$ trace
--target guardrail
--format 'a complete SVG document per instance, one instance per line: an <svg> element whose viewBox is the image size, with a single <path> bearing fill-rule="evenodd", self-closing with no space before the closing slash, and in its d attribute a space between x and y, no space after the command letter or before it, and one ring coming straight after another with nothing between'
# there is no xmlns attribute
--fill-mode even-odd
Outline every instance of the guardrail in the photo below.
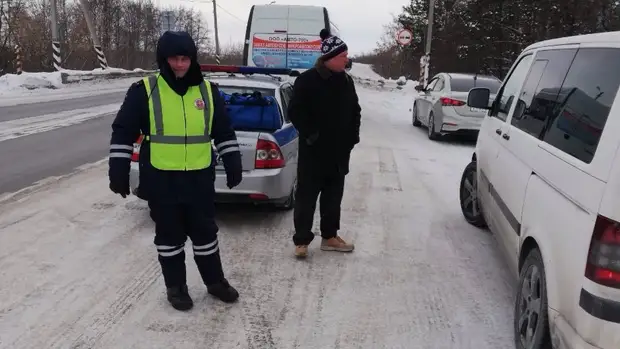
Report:
<svg viewBox="0 0 620 349"><path fill-rule="evenodd" d="M61 72L61 80L63 84L79 83L80 82L88 81L105 80L123 78L138 77L142 77L158 72L153 70L151 71L144 71L130 72L116 71L97 73L73 73Z"/></svg>

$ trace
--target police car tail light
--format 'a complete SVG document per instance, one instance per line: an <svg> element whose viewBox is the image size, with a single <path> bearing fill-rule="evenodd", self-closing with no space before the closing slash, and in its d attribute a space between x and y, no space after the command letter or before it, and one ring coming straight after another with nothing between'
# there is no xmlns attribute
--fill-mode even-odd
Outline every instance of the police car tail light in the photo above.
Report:
<svg viewBox="0 0 620 349"><path fill-rule="evenodd" d="M278 145L274 142L262 139L258 139L257 146L255 164L255 168L258 169L283 168L285 163L284 158Z"/></svg>
<svg viewBox="0 0 620 349"><path fill-rule="evenodd" d="M131 157L131 161L136 162L140 161L139 160L140 147L143 139L145 137L142 135L140 135L136 141L133 146L133 152Z"/></svg>
<svg viewBox="0 0 620 349"><path fill-rule="evenodd" d="M620 289L620 223L614 221L599 214L596 221L590 245L586 267L585 276L589 279L598 284L619 289Z"/></svg>

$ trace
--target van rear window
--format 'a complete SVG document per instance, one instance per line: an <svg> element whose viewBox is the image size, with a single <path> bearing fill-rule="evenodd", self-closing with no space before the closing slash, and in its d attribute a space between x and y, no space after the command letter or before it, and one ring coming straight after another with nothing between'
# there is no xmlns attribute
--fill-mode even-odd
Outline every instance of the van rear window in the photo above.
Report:
<svg viewBox="0 0 620 349"><path fill-rule="evenodd" d="M251 59L252 63L258 67L280 68L301 69L308 69L314 66L317 59L321 54L320 48L321 44L321 39L315 34L311 35L286 33L275 33L267 34L255 33L252 38Z"/></svg>

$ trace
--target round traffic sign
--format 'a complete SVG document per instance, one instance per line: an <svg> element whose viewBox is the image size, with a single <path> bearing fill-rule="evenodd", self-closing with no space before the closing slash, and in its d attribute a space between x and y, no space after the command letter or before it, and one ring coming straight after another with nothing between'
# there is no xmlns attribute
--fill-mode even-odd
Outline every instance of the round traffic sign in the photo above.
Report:
<svg viewBox="0 0 620 349"><path fill-rule="evenodd" d="M413 34L410 30L406 29L402 29L397 32L397 37L396 35L397 42L401 45L407 45L411 43L413 39Z"/></svg>

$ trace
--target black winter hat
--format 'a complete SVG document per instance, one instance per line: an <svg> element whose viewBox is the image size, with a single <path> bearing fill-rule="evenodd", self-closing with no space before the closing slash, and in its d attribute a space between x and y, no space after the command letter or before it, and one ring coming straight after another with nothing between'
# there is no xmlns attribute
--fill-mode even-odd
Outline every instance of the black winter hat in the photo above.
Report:
<svg viewBox="0 0 620 349"><path fill-rule="evenodd" d="M321 46L322 60L328 60L335 57L343 52L348 50L346 43L336 36L331 35L328 29L321 29L320 36L322 41Z"/></svg>

